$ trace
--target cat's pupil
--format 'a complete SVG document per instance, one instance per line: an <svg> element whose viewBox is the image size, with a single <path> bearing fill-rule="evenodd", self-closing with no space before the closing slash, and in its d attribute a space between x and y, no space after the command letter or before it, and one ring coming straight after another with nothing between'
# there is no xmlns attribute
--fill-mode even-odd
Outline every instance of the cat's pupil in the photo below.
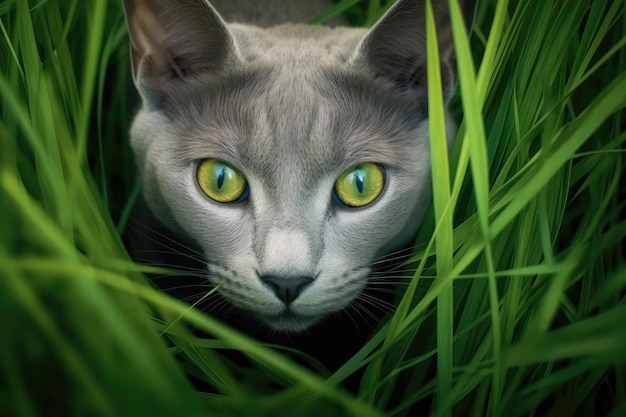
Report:
<svg viewBox="0 0 626 417"><path fill-rule="evenodd" d="M225 177L226 171L226 167L222 167L217 176L217 185L218 189L221 189L223 185Z"/></svg>
<svg viewBox="0 0 626 417"><path fill-rule="evenodd" d="M362 171L359 166L356 170L355 180L357 189L358 189L359 193L363 193L364 186L363 171Z"/></svg>

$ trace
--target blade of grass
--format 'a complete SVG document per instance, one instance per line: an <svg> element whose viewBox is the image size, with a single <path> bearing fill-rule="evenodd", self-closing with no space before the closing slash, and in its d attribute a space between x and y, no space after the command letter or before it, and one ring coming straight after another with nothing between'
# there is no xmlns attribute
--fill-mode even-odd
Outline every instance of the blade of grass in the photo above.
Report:
<svg viewBox="0 0 626 417"><path fill-rule="evenodd" d="M477 90L473 62L471 58L468 40L464 30L463 18L459 5L455 2L450 2L450 9L453 36L459 71L459 82L467 130L466 137L470 144L470 163L482 235L483 235L487 269L489 274L489 292L491 309L492 335L492 346L495 365L492 390L491 394L490 415L498 415L500 406L499 401L502 390L502 377L500 368L501 354L501 328L500 313L498 307L499 299L495 276L495 270L491 246L489 218L489 182L488 162L485 141L486 137L481 113L482 101L476 92Z"/></svg>
<svg viewBox="0 0 626 417"><path fill-rule="evenodd" d="M427 0L426 4L427 62L429 125L431 164L433 183L433 199L435 220L440 226L435 237L436 247L436 266L438 275L446 275L452 267L453 215L452 210L447 210L451 198L450 193L450 183L446 129L438 47L437 33L431 1ZM453 308L454 304L452 282L448 282L437 298L437 398L438 408L442 416L452 416L452 408L443 411L442 405L449 394L452 386L453 350L453 325L454 321Z"/></svg>

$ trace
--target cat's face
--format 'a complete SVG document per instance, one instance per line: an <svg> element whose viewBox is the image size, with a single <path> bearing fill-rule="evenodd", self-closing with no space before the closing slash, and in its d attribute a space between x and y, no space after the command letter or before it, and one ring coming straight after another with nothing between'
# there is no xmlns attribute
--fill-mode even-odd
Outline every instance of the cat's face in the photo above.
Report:
<svg viewBox="0 0 626 417"><path fill-rule="evenodd" d="M430 201L430 190L427 110L422 68L423 54L415 44L381 51L380 46L390 35L383 30L290 26L262 29L241 25L225 26L217 14L202 1L187 0L196 7L193 14L164 22L154 33L145 28L149 19L138 20L133 33L133 13L126 12L134 42L135 78L145 104L133 123L131 135L147 202L157 217L172 229L194 240L202 249L206 258L207 276L225 298L276 330L302 331L331 313L344 309L360 295L368 279L374 261L410 242ZM204 19L205 25L190 26L193 18ZM411 58L410 68L406 63L385 61ZM195 29L181 32L180 24ZM167 7L158 2L150 7Z"/></svg>

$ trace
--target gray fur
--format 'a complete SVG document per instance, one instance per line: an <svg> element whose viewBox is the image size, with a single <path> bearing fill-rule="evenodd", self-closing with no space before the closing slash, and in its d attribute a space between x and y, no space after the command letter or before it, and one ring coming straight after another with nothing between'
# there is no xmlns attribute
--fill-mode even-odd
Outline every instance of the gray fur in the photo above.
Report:
<svg viewBox="0 0 626 417"><path fill-rule="evenodd" d="M215 0L210 2L225 20L232 23L248 23L260 27L268 27L288 23L304 23L320 15L328 9L330 3L329 0L303 0L299 1L279 0ZM339 16L324 24L329 25L338 25L346 22Z"/></svg>
<svg viewBox="0 0 626 417"><path fill-rule="evenodd" d="M214 1L215 9L203 0L185 0L174 3L163 0L127 0L124 7L131 36L135 81L145 103L132 125L131 138L147 202L157 217L172 229L196 241L203 249L211 282L221 285L220 291L231 303L250 311L275 330L301 331L330 313L347 307L361 292L369 277L371 262L412 241L430 200L430 171L424 62L423 1L400 0L372 30L286 23L273 26L296 18L308 20L325 9L325 2L299 1ZM381 196L370 205L357 209L338 206L331 198L334 183L344 170L363 162L376 162L386 167L387 183ZM198 161L207 158L223 159L244 173L251 189L249 201L237 204L221 204L208 199L198 188L194 175ZM317 279L287 308L260 279L264 274L289 278L306 275ZM448 70L444 87L449 97L454 87L453 60L446 58L441 65ZM447 15L439 5L438 24L447 31ZM265 28L245 23L226 23L216 11L223 10L225 19L249 22Z"/></svg>

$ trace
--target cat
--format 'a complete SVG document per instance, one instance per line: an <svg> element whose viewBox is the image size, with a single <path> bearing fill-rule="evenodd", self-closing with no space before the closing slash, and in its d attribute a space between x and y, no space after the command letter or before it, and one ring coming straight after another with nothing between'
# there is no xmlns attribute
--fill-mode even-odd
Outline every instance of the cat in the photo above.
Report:
<svg viewBox="0 0 626 417"><path fill-rule="evenodd" d="M421 0L398 0L371 29L342 26L340 17L325 25L304 24L331 6L326 1L231 0L123 0L131 44L132 74L143 103L131 126L131 142L146 203L157 219L178 235L196 244L204 257L207 278L227 301L276 332L296 333L307 331L355 302L360 297L377 262L412 243L431 199L431 189L425 56L425 2ZM444 95L446 102L454 94L456 73L447 0L432 0L438 32ZM448 146L453 138L454 124L447 115Z"/></svg>

